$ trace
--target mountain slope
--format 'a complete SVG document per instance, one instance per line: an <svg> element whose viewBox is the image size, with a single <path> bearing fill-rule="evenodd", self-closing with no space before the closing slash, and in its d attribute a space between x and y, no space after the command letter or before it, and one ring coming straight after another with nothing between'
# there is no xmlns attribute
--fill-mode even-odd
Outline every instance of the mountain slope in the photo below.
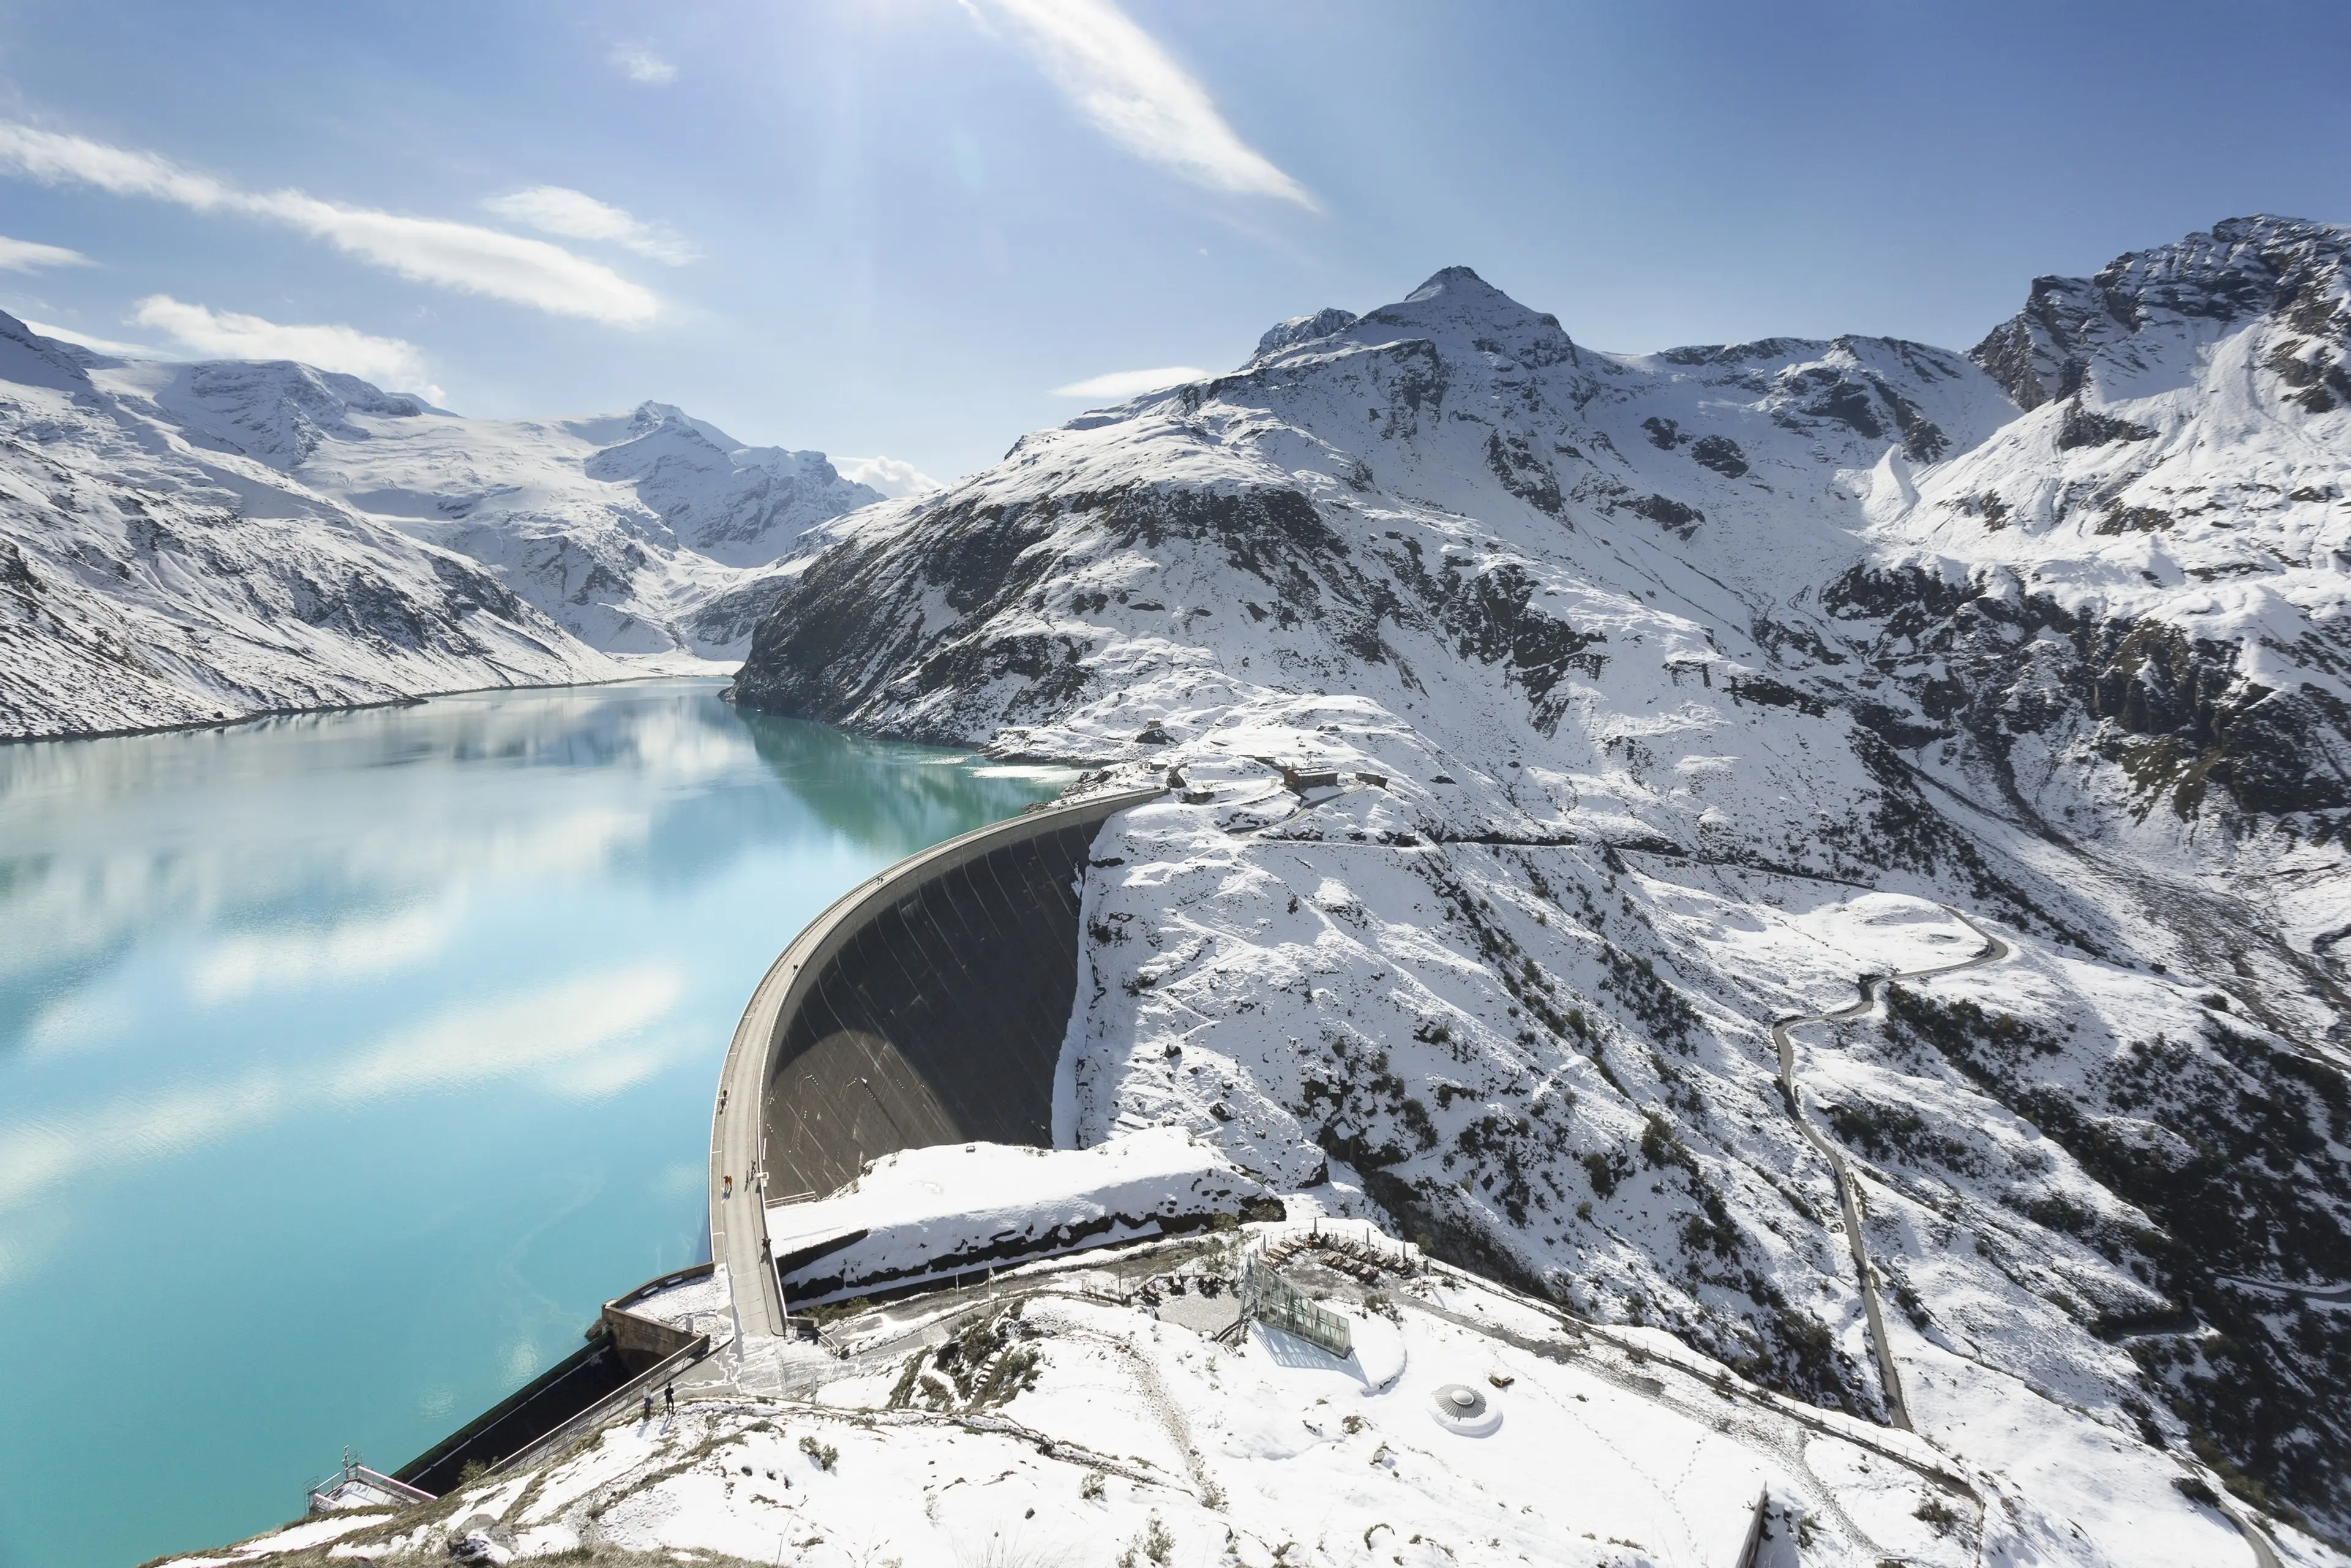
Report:
<svg viewBox="0 0 2351 1568"><path fill-rule="evenodd" d="M612 678L627 672L538 614L476 562L417 542L298 487L251 458L199 449L159 423L136 417L90 381L87 357L0 318L0 738L131 728L244 716L259 711L380 701L446 689Z"/></svg>
<svg viewBox="0 0 2351 1568"><path fill-rule="evenodd" d="M1086 1144L1136 1124L1186 1124L1281 1186L1351 1168L1398 1223L1451 1258L1599 1316L1662 1325L1751 1375L1848 1410L1886 1414L1831 1172L1790 1118L1765 1026L1850 1000L1854 980L1975 952L1961 908L2013 948L1987 968L1893 988L1882 1011L1802 1035L1794 1072L1803 1106L1855 1159L1903 1396L1921 1433L2080 1511L2086 1562L2146 1562L2146 1524L2104 1515L2099 1497L2192 1449L2263 1503L2349 1534L2351 1328L2322 1291L2351 1276L2351 1098L2331 939L2351 925L2335 798L2346 712L2336 674L2346 413L2309 396L2341 354L2344 229L2261 218L2120 262L2097 282L2050 283L1973 357L1875 338L1604 355L1458 267L1361 319L1332 309L1278 325L1242 369L1027 436L999 465L932 497L871 508L812 531L736 684L737 700L868 728L1176 776L1181 799L1127 814L1097 849L1064 1136Z"/></svg>
<svg viewBox="0 0 2351 1568"><path fill-rule="evenodd" d="M1365 1226L1321 1216L1200 1239L1107 1249L998 1272L987 1283L850 1308L827 1324L827 1349L785 1342L735 1346L684 1371L659 1415L622 1407L435 1500L393 1511L364 1476L327 1483L339 1507L225 1550L162 1561L183 1568L232 1562L293 1566L350 1560L745 1564L793 1548L798 1563L961 1568L978 1563L1193 1563L1627 1568L1742 1563L1765 1568L2056 1563L2074 1560L2080 1524L1916 1440L1766 1396L1652 1330L1597 1329L1470 1275L1426 1265ZM1243 1324L1234 1290L1242 1247L1312 1294L1350 1337L1343 1359L1268 1322ZM2189 1516L2159 1479L2111 1503L2171 1527L2138 1561L2146 1568L2241 1561L2245 1541L2218 1510ZM670 1321L711 1289L697 1281L632 1304Z"/></svg>
<svg viewBox="0 0 2351 1568"><path fill-rule="evenodd" d="M93 380L131 407L175 428L194 444L248 456L381 524L490 565L517 594L587 643L607 652L725 657L740 653L750 625L739 611L705 619L705 607L753 583L753 572L785 553L808 526L882 499L880 492L841 477L820 453L748 447L673 406L647 402L628 414L547 421L465 419L347 378L286 363L114 364L93 368Z"/></svg>
<svg viewBox="0 0 2351 1568"><path fill-rule="evenodd" d="M648 402L627 415L549 422L465 420L353 379L288 362L167 364L116 360L46 338L0 316L0 737L148 727L494 685L613 679L643 671L738 656L774 591L767 569L811 524L880 499L879 492L841 478L819 453L747 447L670 406Z"/></svg>

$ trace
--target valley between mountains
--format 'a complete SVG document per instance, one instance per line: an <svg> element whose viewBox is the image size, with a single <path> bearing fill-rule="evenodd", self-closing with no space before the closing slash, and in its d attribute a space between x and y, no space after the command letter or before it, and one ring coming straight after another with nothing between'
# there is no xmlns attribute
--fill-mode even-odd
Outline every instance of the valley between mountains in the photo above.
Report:
<svg viewBox="0 0 2351 1568"><path fill-rule="evenodd" d="M1603 353L1462 267L1364 315L1331 308L1276 324L1244 366L1025 435L1000 463L938 491L883 500L812 454L746 447L662 404L608 419L475 423L298 365L143 366L0 328L0 727L12 737L193 722L491 685L597 680L726 660L741 706L1090 769L1080 789L1169 785L1095 842L1056 1141L1089 1146L1131 1128L1185 1126L1269 1186L1380 1221L1445 1261L1602 1322L1662 1331L1759 1385L1873 1422L1900 1418L1982 1483L2007 1563L2206 1563L2246 1550L2225 1503L2290 1563L2351 1561L2351 1041L2339 948L2351 926L2351 226L2256 216L2117 259L2094 277L2034 280L2016 314L1966 352L1871 337Z"/></svg>

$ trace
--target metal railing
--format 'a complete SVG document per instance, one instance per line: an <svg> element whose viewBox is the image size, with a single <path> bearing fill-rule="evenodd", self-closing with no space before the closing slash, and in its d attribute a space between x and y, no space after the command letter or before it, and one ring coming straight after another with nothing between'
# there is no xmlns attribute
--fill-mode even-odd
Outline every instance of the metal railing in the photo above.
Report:
<svg viewBox="0 0 2351 1568"><path fill-rule="evenodd" d="M486 1467L485 1477L501 1475L535 1461L560 1445L620 1414L708 1354L712 1348L711 1336L703 1334L664 1359L653 1365L554 1427Z"/></svg>
<svg viewBox="0 0 2351 1568"><path fill-rule="evenodd" d="M356 1485L380 1493L393 1507L436 1500L434 1495L377 1471L362 1464L355 1451L347 1446L344 1449L340 1468L332 1479L313 1483L308 1488L308 1511L315 1515L355 1506L341 1495L341 1488Z"/></svg>

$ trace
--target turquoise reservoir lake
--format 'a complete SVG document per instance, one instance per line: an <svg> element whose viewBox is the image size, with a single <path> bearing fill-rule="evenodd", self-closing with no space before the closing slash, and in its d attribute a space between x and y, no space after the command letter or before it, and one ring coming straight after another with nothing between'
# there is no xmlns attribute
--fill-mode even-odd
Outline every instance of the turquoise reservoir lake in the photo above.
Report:
<svg viewBox="0 0 2351 1568"><path fill-rule="evenodd" d="M230 1541L301 1512L306 1483L335 1469L344 1445L389 1469L572 1350L602 1299L707 1252L702 1202L715 1077L734 1024L760 974L802 925L846 888L895 859L1054 795L1067 776L736 712L707 680L486 695L163 735L0 747L0 1566L119 1568L164 1552Z"/></svg>

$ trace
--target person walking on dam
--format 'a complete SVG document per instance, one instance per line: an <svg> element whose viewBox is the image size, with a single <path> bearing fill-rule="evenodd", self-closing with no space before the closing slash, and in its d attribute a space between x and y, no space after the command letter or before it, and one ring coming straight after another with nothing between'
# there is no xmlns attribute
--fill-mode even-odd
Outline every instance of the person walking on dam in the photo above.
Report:
<svg viewBox="0 0 2351 1568"><path fill-rule="evenodd" d="M674 1415L674 1380L665 1385L664 1392L664 1415Z"/></svg>
<svg viewBox="0 0 2351 1568"><path fill-rule="evenodd" d="M649 1423L653 1412L653 1403L652 1392L648 1389L643 1394L642 1417L644 1422Z"/></svg>

